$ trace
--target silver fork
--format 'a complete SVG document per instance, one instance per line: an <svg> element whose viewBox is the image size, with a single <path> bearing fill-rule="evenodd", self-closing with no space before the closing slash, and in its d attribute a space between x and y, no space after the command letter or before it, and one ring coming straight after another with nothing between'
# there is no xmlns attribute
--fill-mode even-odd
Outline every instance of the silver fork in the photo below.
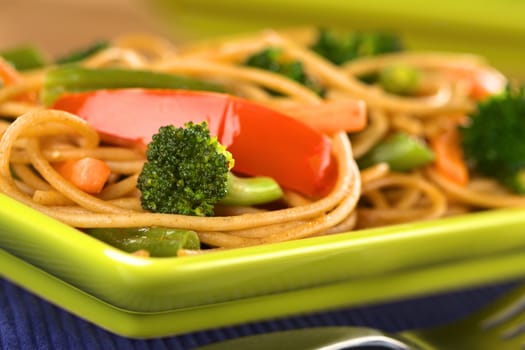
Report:
<svg viewBox="0 0 525 350"><path fill-rule="evenodd" d="M308 328L242 337L197 348L193 350L221 350L232 349L255 350L269 349L274 350L336 350L364 348L400 350L512 350L525 349L525 283L514 288L506 294L478 312L462 320L440 327L429 329L403 332L396 334L390 334L374 329L358 327L326 327Z"/></svg>
<svg viewBox="0 0 525 350"><path fill-rule="evenodd" d="M473 315L457 322L433 329L425 330L404 332L399 335L410 340L426 349L443 349L482 350L486 349L503 350L510 350L525 349L525 283L515 287L509 292Z"/></svg>

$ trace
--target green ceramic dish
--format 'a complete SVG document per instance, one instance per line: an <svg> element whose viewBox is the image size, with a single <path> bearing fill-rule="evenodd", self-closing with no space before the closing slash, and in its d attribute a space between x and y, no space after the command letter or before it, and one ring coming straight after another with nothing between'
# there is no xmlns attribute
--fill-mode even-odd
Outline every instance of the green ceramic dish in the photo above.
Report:
<svg viewBox="0 0 525 350"><path fill-rule="evenodd" d="M389 300L523 277L525 260L525 209L498 210L438 220L373 229L270 245L253 247L183 258L138 258L120 251L0 194L0 274L38 295L73 313L113 332L130 337L158 337L286 315ZM183 27L185 36L200 37L244 31L276 25L327 24L356 28L392 28L405 34L415 46L487 53L503 70L524 78L525 72L519 57L525 57L525 46L516 44L525 40L525 22L519 18L525 9L525 2L507 0L480 5L472 0L445 6L446 2L431 1L422 8L411 1L397 1L395 9L387 2L325 0L251 1L219 1L176 1L175 23L180 33ZM511 4L515 7L511 10L502 4ZM436 11L426 11L435 4Z"/></svg>
<svg viewBox="0 0 525 350"><path fill-rule="evenodd" d="M0 194L0 274L58 305L113 332L132 337L156 337L285 315L350 305L369 303L520 277L525 274L521 267L525 260L525 209L501 210L433 221L314 238L297 241L240 249L184 258L138 258L113 248Z"/></svg>

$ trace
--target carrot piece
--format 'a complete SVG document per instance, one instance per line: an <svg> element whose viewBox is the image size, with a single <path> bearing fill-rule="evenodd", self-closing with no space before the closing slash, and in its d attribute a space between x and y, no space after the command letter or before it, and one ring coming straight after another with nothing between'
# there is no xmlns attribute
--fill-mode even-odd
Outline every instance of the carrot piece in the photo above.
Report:
<svg viewBox="0 0 525 350"><path fill-rule="evenodd" d="M480 70L474 73L473 81L473 85L471 91L471 95L474 99L478 100L482 100L488 97L502 92L505 88L507 84L506 78L498 72L486 69L484 70Z"/></svg>
<svg viewBox="0 0 525 350"><path fill-rule="evenodd" d="M87 157L76 160L69 160L55 164L56 171L79 189L91 194L97 194L102 190L111 172L109 167L106 162L95 158Z"/></svg>
<svg viewBox="0 0 525 350"><path fill-rule="evenodd" d="M452 181L460 185L465 186L469 180L468 168L464 159L463 152L460 143L460 137L456 123L450 123L448 127L441 133L439 133L430 138L430 145L435 154L434 166L436 167L437 171Z"/></svg>
<svg viewBox="0 0 525 350"><path fill-rule="evenodd" d="M323 133L332 134L338 131L355 132L362 130L367 126L367 114L365 101L346 99L342 100L327 101L317 105L308 105L307 107L301 104L286 105L281 108L282 112L301 121L315 129Z"/></svg>
<svg viewBox="0 0 525 350"><path fill-rule="evenodd" d="M6 60L1 57L0 58L0 78L3 82L4 85L9 85L17 83L21 81L21 78L19 74L14 67L9 64Z"/></svg>
<svg viewBox="0 0 525 350"><path fill-rule="evenodd" d="M18 71L12 66L4 59L0 56L0 79L3 85L6 86L13 85L21 82L22 78ZM20 95L18 99L22 101L26 101L30 102L34 101L34 95L29 93L25 93Z"/></svg>

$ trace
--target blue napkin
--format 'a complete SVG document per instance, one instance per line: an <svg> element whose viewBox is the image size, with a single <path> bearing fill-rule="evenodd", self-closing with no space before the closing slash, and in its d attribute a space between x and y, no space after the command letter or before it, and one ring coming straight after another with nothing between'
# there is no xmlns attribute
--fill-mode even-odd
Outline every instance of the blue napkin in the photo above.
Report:
<svg viewBox="0 0 525 350"><path fill-rule="evenodd" d="M489 302L510 288L514 282L476 288L380 304L303 315L196 332L169 337L144 340L131 339L119 336L98 327L55 306L28 292L4 279L0 279L0 350L98 350L119 350L123 349L152 350L184 350L214 342L246 335L273 331L316 326L340 326L349 325L374 327L393 332L422 327L430 327L465 316Z"/></svg>

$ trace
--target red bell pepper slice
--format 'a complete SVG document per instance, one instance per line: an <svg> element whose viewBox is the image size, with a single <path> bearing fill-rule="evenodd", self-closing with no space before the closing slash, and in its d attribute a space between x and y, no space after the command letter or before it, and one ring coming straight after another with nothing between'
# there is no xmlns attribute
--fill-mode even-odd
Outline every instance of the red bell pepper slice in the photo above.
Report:
<svg viewBox="0 0 525 350"><path fill-rule="evenodd" d="M207 121L211 134L217 136L219 141L233 154L235 161L234 172L252 176L270 176L283 186L313 197L325 194L333 185L336 173L335 161L331 152L331 139L313 128L291 117L253 102L226 94L199 91L134 89L118 89L66 94L59 97L51 107L73 113L84 119L96 129L104 140L114 143L134 141L146 145L161 126L172 124L179 127L189 121L198 122Z"/></svg>

